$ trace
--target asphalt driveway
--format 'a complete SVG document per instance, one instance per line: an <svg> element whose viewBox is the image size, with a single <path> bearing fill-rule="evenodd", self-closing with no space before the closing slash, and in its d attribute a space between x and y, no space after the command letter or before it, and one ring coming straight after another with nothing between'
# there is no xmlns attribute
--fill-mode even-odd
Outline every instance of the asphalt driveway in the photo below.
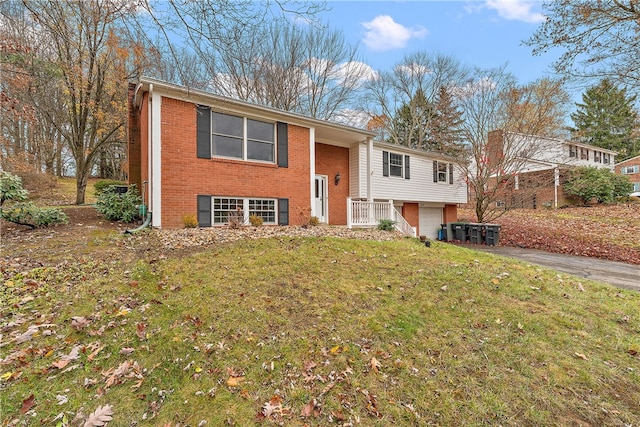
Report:
<svg viewBox="0 0 640 427"><path fill-rule="evenodd" d="M562 254L551 253L538 250L501 246L492 246L465 244L459 245L472 249L517 259L553 269L566 273L613 285L622 288L640 291L640 266L613 261Z"/></svg>

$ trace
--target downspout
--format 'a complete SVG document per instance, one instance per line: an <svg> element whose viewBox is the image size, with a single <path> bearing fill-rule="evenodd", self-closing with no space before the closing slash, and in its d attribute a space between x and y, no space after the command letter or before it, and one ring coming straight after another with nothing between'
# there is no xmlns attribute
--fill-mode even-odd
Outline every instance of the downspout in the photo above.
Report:
<svg viewBox="0 0 640 427"><path fill-rule="evenodd" d="M148 181L143 181L142 198L142 203L139 207L141 215L143 217L146 213L146 218L142 225L134 229L125 230L124 234L133 234L138 232L149 226L152 220L152 216L151 212L147 210L147 206L144 203L146 186L148 183Z"/></svg>

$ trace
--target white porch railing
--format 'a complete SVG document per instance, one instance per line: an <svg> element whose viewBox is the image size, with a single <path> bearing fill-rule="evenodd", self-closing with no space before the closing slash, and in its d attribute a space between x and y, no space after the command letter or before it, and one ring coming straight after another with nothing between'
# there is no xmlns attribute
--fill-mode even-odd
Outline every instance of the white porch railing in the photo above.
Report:
<svg viewBox="0 0 640 427"><path fill-rule="evenodd" d="M385 202L380 202L358 201L347 198L347 228L360 227L374 227L378 226L380 220L387 219L394 221L396 229L406 235L416 237L416 232L415 228L411 226L394 206L393 201Z"/></svg>

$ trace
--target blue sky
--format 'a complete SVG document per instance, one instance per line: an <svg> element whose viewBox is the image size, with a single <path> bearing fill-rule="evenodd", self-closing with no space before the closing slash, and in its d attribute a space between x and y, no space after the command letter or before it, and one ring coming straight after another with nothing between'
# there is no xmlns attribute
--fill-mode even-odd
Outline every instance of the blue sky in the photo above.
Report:
<svg viewBox="0 0 640 427"><path fill-rule="evenodd" d="M490 68L507 65L507 69L515 75L523 85L539 78L554 76L549 66L557 57L553 55L533 56L530 47L524 46L522 42L533 34L543 20L542 1L500 0L472 1L330 1L326 4L331 10L323 13L322 18L330 27L342 30L349 41L358 45L363 60L375 70L389 70L408 53L424 51L452 56L466 65Z"/></svg>

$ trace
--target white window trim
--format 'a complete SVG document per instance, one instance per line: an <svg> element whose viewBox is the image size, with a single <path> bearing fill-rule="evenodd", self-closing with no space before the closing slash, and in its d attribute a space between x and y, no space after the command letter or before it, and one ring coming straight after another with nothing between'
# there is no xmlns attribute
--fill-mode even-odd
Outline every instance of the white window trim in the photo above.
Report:
<svg viewBox="0 0 640 427"><path fill-rule="evenodd" d="M277 164L277 123L275 122L259 119L251 117L243 116L212 110L210 115L211 125L211 133L210 137L211 151L211 157L213 158L228 159L249 162L253 162L267 164ZM230 136L214 132L214 114L222 114L243 119L242 153L242 157L226 156L213 154L213 139L214 135L225 136ZM248 141L248 119L260 122L271 124L273 128L273 141L270 142L273 146L273 161L269 161L256 159L249 159L247 147ZM263 141L255 140L261 142L267 142L269 141Z"/></svg>
<svg viewBox="0 0 640 427"><path fill-rule="evenodd" d="M621 173L625 175L637 174L640 168L638 165L632 165L630 166L626 166L621 168Z"/></svg>
<svg viewBox="0 0 640 427"><path fill-rule="evenodd" d="M265 225L278 225L278 199L274 198L256 197L245 197L223 196L211 196L211 226L227 226L229 221L222 223L216 223L215 220L216 215L215 202L216 199L233 199L242 201L242 212L243 214L242 223L248 225L249 221L250 212L249 208L250 200L259 201L274 201L274 221L264 222Z"/></svg>
<svg viewBox="0 0 640 427"><path fill-rule="evenodd" d="M437 166L437 176L438 180L436 184L449 184L449 173L450 163L446 162L437 161L436 168ZM440 173L441 175L440 169L440 165L445 165L444 178L446 179L442 180L440 178Z"/></svg>
<svg viewBox="0 0 640 427"><path fill-rule="evenodd" d="M404 155L402 154L397 153L393 152L389 152L389 177L392 178L404 178L405 173ZM399 156L400 158L400 175L398 175L392 174L392 164L391 159L392 155ZM398 165L394 165L394 167L398 167Z"/></svg>

